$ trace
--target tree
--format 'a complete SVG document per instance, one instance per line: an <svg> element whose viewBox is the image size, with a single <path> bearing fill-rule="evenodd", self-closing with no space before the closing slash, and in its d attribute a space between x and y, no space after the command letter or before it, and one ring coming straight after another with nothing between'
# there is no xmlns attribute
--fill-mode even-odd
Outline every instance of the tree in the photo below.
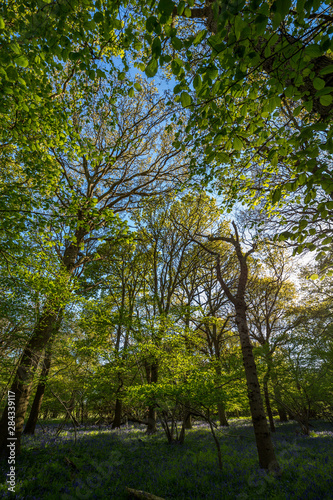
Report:
<svg viewBox="0 0 333 500"><path fill-rule="evenodd" d="M331 36L332 13L331 6L324 3L281 1L232 1L225 3L215 1L182 3L167 0L142 11L146 19L146 41L150 48L143 63L147 76L153 76L160 65L169 65L178 82L174 90L183 106L189 109L191 115L187 123L188 135L195 138L195 149L189 152L193 170L201 175L208 185L213 179L217 188L229 206L237 200L252 206L260 204L261 209L278 212L297 194L298 217L293 216L293 225L281 215L280 222L288 224L281 238L294 240L300 252L306 247L322 250L332 236L332 227L328 224L333 205L332 174L331 170L333 149L331 119L333 109ZM318 219L327 226L322 239L316 233Z"/></svg>
<svg viewBox="0 0 333 500"><path fill-rule="evenodd" d="M146 300L146 318L151 322L148 330L152 331L152 343L158 346L164 336L169 324L179 317L179 312L176 307L175 295L182 283L193 271L199 260L199 255L191 250L193 244L187 233L183 231L177 222L184 221L194 230L207 228L218 214L218 210L213 200L204 195L198 196L187 194L179 200L171 198L165 199L159 198L153 203L148 203L146 207L137 217L137 223L139 231L138 236L142 250L144 249L151 266L146 276L145 294ZM145 361L146 374L148 383L156 384L158 380L158 360L152 352ZM148 432L154 432L156 419L154 406L150 405L148 419L152 423L148 428Z"/></svg>
<svg viewBox="0 0 333 500"><path fill-rule="evenodd" d="M11 389L16 395L16 422L17 454L20 449L20 438L30 393L32 381L40 358L51 336L66 303L72 299L72 288L75 278L89 261L98 258L97 249L100 239L104 240L124 237L126 225L120 219L117 213L126 211L128 206L135 207L141 198L167 191L177 182L181 182L186 174L186 167L182 162L180 152L172 147L172 135L165 131L167 117L162 100L157 100L154 92L148 85L135 98L124 97L120 82L116 81L113 86L103 89L85 86L85 93L72 82L72 93L63 97L64 105L71 110L72 120L71 133L65 137L64 144L50 145L49 159L59 170L59 184L55 194L51 192L44 206L46 215L51 216L51 221L39 231L39 219L34 220L39 240L53 248L58 261L59 273L54 279L42 312L36 323L33 333L23 352ZM1 432L0 450L6 450L7 412L6 407L0 424Z"/></svg>
<svg viewBox="0 0 333 500"><path fill-rule="evenodd" d="M287 421L286 411L281 403L281 395L275 369L274 355L275 351L287 343L293 330L302 319L302 313L297 315L293 309L296 294L294 285L290 280L292 265L284 248L268 247L262 249L261 262L254 263L253 274L250 279L247 291L247 301L248 307L247 314L249 322L251 339L262 347L261 353L267 367L263 380L264 394L267 413L269 419L271 431L275 433L275 426L270 401L268 386L270 379L272 379L276 403L281 421Z"/></svg>
<svg viewBox="0 0 333 500"><path fill-rule="evenodd" d="M119 18L119 4L108 0L95 3L89 0L84 3L59 0L53 1L28 2L3 3L0 9L0 58L1 62L0 81L0 163L1 167L0 198L1 228L8 233L9 240L26 228L33 212L39 212L44 195L56 187L59 173L56 164L49 161L48 150L51 143L56 147L63 137L70 135L69 112L63 105L63 100L74 80L85 86L95 85L97 81L118 73L124 80L124 90L128 88L125 74L121 69L115 68L114 57L124 56L125 37L130 37L131 27L128 23L126 36ZM28 185L35 193L29 197Z"/></svg>
<svg viewBox="0 0 333 500"><path fill-rule="evenodd" d="M86 294L90 299L82 314L81 321L81 326L86 335L86 348L88 352L92 345L102 353L112 371L115 388L115 410L112 428L119 428L121 423L123 396L126 392L126 380L131 377L131 364L130 355L131 349L135 348L136 340L134 335L136 319L136 311L140 295L142 291L146 265L142 253L135 248L135 242L118 244L117 248L107 243L99 252L103 260L93 263L87 267L84 274L83 288L87 289Z"/></svg>
<svg viewBox="0 0 333 500"><path fill-rule="evenodd" d="M5 148L10 144L22 144L22 132L30 137L33 132L39 130L39 123L42 119L44 126L50 133L54 124L62 118L62 129L67 117L59 115L58 100L66 91L75 75L84 74L93 81L95 77L104 77L109 69L113 68L112 59L115 55L123 55L124 36L122 23L119 19L119 5L110 1L102 1L96 4L88 0L84 5L77 2L68 3L61 0L54 2L35 2L28 4L22 1L2 5L0 13L0 27L1 47L0 51L1 69L1 148ZM58 75L57 85L54 82L54 75ZM131 28L128 26L127 37ZM99 67L104 64L104 68Z"/></svg>
<svg viewBox="0 0 333 500"><path fill-rule="evenodd" d="M235 370L235 346L233 342L234 335L231 329L232 320L234 316L230 303L223 290L218 284L216 276L215 263L209 255L205 263L203 262L193 302L193 306L198 305L191 316L191 321L195 326L195 328L205 339L201 349L208 357L216 374L216 385L219 386L222 382L222 375L230 377ZM228 423L225 411L225 403L221 401L217 404L220 426L228 426ZM231 268L229 273L232 274Z"/></svg>
<svg viewBox="0 0 333 500"><path fill-rule="evenodd" d="M273 445L267 423L261 395L260 388L250 335L246 313L247 307L245 296L248 278L248 258L257 249L254 243L247 251L242 249L239 233L234 222L233 227L234 233L229 232L226 224L220 226L217 235L207 236L198 234L194 237L196 242L212 255L216 257L216 275L222 289L229 300L233 304L235 312L235 319L240 340L247 385L249 402L257 448L260 467L274 471L279 469L278 463L276 459ZM238 276L230 285L226 280L223 270L223 262L228 266L228 256L231 247L238 260ZM229 247L221 256L219 251L209 247L199 240L198 236L211 242L220 241L227 243ZM227 236L222 234L227 232Z"/></svg>
<svg viewBox="0 0 333 500"><path fill-rule="evenodd" d="M311 426L310 419L320 414L330 418L332 414L332 386L331 382L332 338L330 333L331 328L327 329L317 316L317 321L305 322L296 328L287 345L283 347L283 351L285 363L285 374L283 382L283 402L288 411L299 424L303 434L309 435Z"/></svg>

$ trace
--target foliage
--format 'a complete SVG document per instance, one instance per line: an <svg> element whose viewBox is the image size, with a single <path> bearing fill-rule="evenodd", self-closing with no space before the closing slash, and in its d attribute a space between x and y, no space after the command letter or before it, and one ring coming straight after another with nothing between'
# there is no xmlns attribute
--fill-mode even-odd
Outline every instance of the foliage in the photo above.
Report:
<svg viewBox="0 0 333 500"><path fill-rule="evenodd" d="M41 412L66 416L66 406L82 424L92 419L99 422L132 419L143 421L155 411L167 421L185 421L188 415L249 414L242 356L234 307L242 303L243 321L249 325L260 382L273 410L288 409L308 434L312 416L332 417L332 327L331 258L333 198L332 169L333 139L331 121L333 110L332 6L319 2L274 0L187 2L117 2L106 0L19 2L0 6L0 345L2 360L0 380L3 397L22 364L35 360L27 378L33 394L40 378L42 354L52 345L52 363ZM184 454L163 447L159 433L154 442L137 430L102 435L143 475L138 485L116 460L105 490L96 485L96 495L124 495L124 484L177 498L220 498L227 490L231 498L255 497L250 477L269 495L315 494L307 461L312 455L307 443L324 436L316 434L291 447L291 453L303 446L307 452L298 456L298 466L310 475L304 480L285 451L281 458L289 467L280 484L266 474L253 476L253 448L240 445L248 429L232 448L228 440L239 426L219 436L224 455L225 475L218 475L212 452L204 452L205 430L189 432ZM68 463L45 465L46 475L34 470L19 485L18 497L83 495L77 477L89 468L87 453L95 453L91 435L79 430L79 456L60 446L79 467L68 470ZM288 244L296 251L318 250L318 264L303 270L302 284L294 277ZM39 460L58 457L55 443L61 439L48 428L47 450L35 453L31 440L26 441L29 454L21 462L25 468L35 454ZM132 443L133 433L157 462L135 463L142 456ZM238 228L225 213L241 203L252 210L250 215L238 215ZM321 494L325 495L325 457L313 452L318 459ZM54 322L57 330L51 345L43 327L43 316ZM53 473L64 473L66 485L51 492ZM173 96L158 89L163 77L174 89ZM167 472L158 471L164 459L170 464ZM139 69L149 78L158 75L158 82L147 82ZM283 448L279 433L279 426L275 444ZM207 195L204 188L218 195L216 199ZM187 453L197 440L197 451ZM36 473L39 485L32 484Z"/></svg>
<svg viewBox="0 0 333 500"><path fill-rule="evenodd" d="M332 186L332 137L331 118L333 107L331 77L333 69L331 32L332 16L331 6L322 2L244 1L187 3L165 0L151 6L150 11L142 10L146 20L145 40L147 44L146 75L152 77L160 66L169 65L177 82L174 90L181 105L191 111L187 125L187 134L194 138L195 146L189 153L193 170L203 176L207 186L212 180L229 207L236 201L280 214L279 222L288 225L279 238L295 240L299 252L306 248L324 250L331 240ZM316 231L320 223L325 226L326 232L320 236ZM291 204L294 209L285 211Z"/></svg>

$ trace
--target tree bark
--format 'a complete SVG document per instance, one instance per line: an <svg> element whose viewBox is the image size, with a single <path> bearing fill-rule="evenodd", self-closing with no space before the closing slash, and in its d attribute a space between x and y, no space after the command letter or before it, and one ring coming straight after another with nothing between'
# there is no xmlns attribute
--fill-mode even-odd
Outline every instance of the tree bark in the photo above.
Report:
<svg viewBox="0 0 333 500"><path fill-rule="evenodd" d="M121 400L117 398L116 400L115 413L114 418L111 429L120 428L121 422L122 406L122 402Z"/></svg>
<svg viewBox="0 0 333 500"><path fill-rule="evenodd" d="M156 432L157 431L156 424L156 412L154 406L149 406L148 413L148 419L147 430L147 434L152 434Z"/></svg>
<svg viewBox="0 0 333 500"><path fill-rule="evenodd" d="M191 414L188 414L188 415L185 421L185 429L192 429L192 418ZM188 406L188 404L185 405Z"/></svg>
<svg viewBox="0 0 333 500"><path fill-rule="evenodd" d="M178 441L178 443L182 445L184 443L185 437L186 427L186 423L188 419L189 415L188 414L186 410L183 416L183 420L182 425L179 436Z"/></svg>
<svg viewBox="0 0 333 500"><path fill-rule="evenodd" d="M218 403L218 410L219 420L220 426L228 427L229 425L226 415L224 406L221 402L219 405Z"/></svg>
<svg viewBox="0 0 333 500"><path fill-rule="evenodd" d="M216 334L216 326L214 323L213 328L214 335L215 343L214 341L215 349L215 355L217 362L216 369L216 373L219 378L217 383L220 383L220 378L222 373L221 366L220 355ZM220 426L228 427L229 425L227 421L224 404L219 402L218 406L218 410L219 420Z"/></svg>
<svg viewBox="0 0 333 500"><path fill-rule="evenodd" d="M280 423L281 422L287 422L288 420L288 416L286 411L284 407L282 407L280 403L277 403L277 408L279 416ZM274 390L274 394L277 399L277 392L276 394Z"/></svg>
<svg viewBox="0 0 333 500"><path fill-rule="evenodd" d="M278 464L276 458L268 426L261 396L260 387L257 374L257 370L253 354L252 346L250 340L246 314L246 303L242 301L236 305L236 321L240 338L242 351L243 362L245 370L250 408L255 436L258 453L260 467L265 469L274 470L278 468Z"/></svg>
<svg viewBox="0 0 333 500"><path fill-rule="evenodd" d="M33 333L22 354L14 379L11 389L15 399L15 423L16 455L19 455L21 447L21 437L35 373L39 362L43 352L51 338L59 330L62 318L63 307L56 303L57 299L51 296L45 305L44 309L35 326ZM80 227L75 234L75 239L76 243L69 245L66 249L61 260L69 276L71 275L74 269L80 246L86 233L86 229ZM6 404L0 423L0 457L7 456L7 442L10 437L8 430L8 403ZM79 213L78 219L82 221L82 214Z"/></svg>
<svg viewBox="0 0 333 500"><path fill-rule="evenodd" d="M52 355L50 346L48 346L47 351L44 357L42 370L39 382L37 388L33 403L31 409L29 417L24 430L24 434L29 434L33 435L35 433L35 429L37 422L41 406L45 391L47 379L51 364Z"/></svg>
<svg viewBox="0 0 333 500"><path fill-rule="evenodd" d="M278 385L278 380L273 370L271 375L273 386L274 395L276 402L280 422L287 422L288 420L287 412L286 411L282 404L281 405L282 398L279 386Z"/></svg>
<svg viewBox="0 0 333 500"><path fill-rule="evenodd" d="M147 378L147 382L151 384L158 382L158 364L156 360L150 363L145 365ZM148 417L147 434L152 434L157 431L156 424L156 414L155 407L152 403L148 408Z"/></svg>
<svg viewBox="0 0 333 500"><path fill-rule="evenodd" d="M34 376L39 362L43 352L52 335L55 331L60 326L59 317L62 311L60 307L56 309L46 306L45 311L38 320L32 336L28 342L23 352L10 391L15 394L15 427L16 449L16 455L20 454L21 444L21 436L23 428ZM6 404L0 423L0 456L7 456L7 440L11 437L8 433L8 403Z"/></svg>
<svg viewBox="0 0 333 500"><path fill-rule="evenodd" d="M271 432L275 432L275 427L271 406L270 401L268 388L269 372L267 372L264 377L263 383L264 387L264 392L266 408L267 414L269 419L270 427Z"/></svg>
<svg viewBox="0 0 333 500"><path fill-rule="evenodd" d="M80 420L82 426L84 422L84 403L85 402L81 401L80 406Z"/></svg>
<svg viewBox="0 0 333 500"><path fill-rule="evenodd" d="M247 321L246 312L247 306L244 298L248 279L248 273L247 258L256 249L254 247L244 254L241 248L238 232L236 225L232 223L235 233L229 237L210 237L209 240L221 240L230 244L234 247L240 268L238 279L236 294L233 294L223 278L220 263L220 257L217 253L217 264L216 268L217 274L217 278L226 295L234 306L236 315L235 318L240 340L244 367L245 371L250 408L257 448L260 467L266 469L273 471L279 471L279 466L276 458L272 441L267 422L260 389L250 336Z"/></svg>

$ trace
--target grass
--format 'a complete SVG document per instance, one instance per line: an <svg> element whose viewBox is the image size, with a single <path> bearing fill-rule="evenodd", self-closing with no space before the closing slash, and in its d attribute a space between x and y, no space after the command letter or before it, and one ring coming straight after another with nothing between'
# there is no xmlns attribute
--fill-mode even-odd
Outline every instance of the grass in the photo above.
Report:
<svg viewBox="0 0 333 500"><path fill-rule="evenodd" d="M283 469L281 478L276 478L259 469L252 427L249 420L231 420L230 427L219 432L223 461L223 471L219 472L215 446L207 424L198 423L187 434L184 445L168 445L162 430L152 436L146 436L144 426L134 426L112 431L106 428L91 426L77 432L77 444L74 443L74 434L69 426L56 438L56 424L46 425L44 434L39 427L36 436L23 436L22 453L16 464L16 494L8 492L4 479L7 472L2 466L1 473L0 498L13 498L25 500L126 499L125 487L144 490L169 500L222 500L272 499L281 500L333 499L333 432L329 425L322 422L314 422L314 429L310 436L299 435L296 423L277 424L277 431L273 438L279 462Z"/></svg>

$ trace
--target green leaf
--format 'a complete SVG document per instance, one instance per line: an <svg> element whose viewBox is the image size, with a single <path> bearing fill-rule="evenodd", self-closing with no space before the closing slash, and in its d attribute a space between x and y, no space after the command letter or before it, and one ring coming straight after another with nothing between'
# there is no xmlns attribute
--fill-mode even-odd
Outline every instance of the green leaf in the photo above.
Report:
<svg viewBox="0 0 333 500"><path fill-rule="evenodd" d="M156 18L152 16L148 18L146 22L146 28L149 34L153 32L155 27L158 22Z"/></svg>
<svg viewBox="0 0 333 500"><path fill-rule="evenodd" d="M333 99L331 95L325 95L320 97L320 104L324 106L327 106L331 105Z"/></svg>
<svg viewBox="0 0 333 500"><path fill-rule="evenodd" d="M209 67L207 70L207 74L213 81L218 75L218 69L215 67Z"/></svg>
<svg viewBox="0 0 333 500"><path fill-rule="evenodd" d="M160 0L158 4L158 11L166 16L170 16L172 13L175 7L175 3L171 0Z"/></svg>
<svg viewBox="0 0 333 500"><path fill-rule="evenodd" d="M134 87L137 91L141 92L139 91L142 91L142 87L140 83L136 82L134 85Z"/></svg>
<svg viewBox="0 0 333 500"><path fill-rule="evenodd" d="M316 91L315 97L319 97L324 95L328 95L332 93L333 91L333 87L328 87L326 86L320 90Z"/></svg>
<svg viewBox="0 0 333 500"><path fill-rule="evenodd" d="M103 22L104 18L104 16L102 12L96 12L93 17L93 18L96 23L100 23Z"/></svg>
<svg viewBox="0 0 333 500"><path fill-rule="evenodd" d="M304 172L300 174L297 180L298 180L298 185L304 185L306 183L307 179L307 177L305 173Z"/></svg>
<svg viewBox="0 0 333 500"><path fill-rule="evenodd" d="M240 112L241 116L245 117L247 116L248 108L247 104L245 104L240 108Z"/></svg>
<svg viewBox="0 0 333 500"><path fill-rule="evenodd" d="M193 41L193 43L195 46L199 44L205 37L207 34L207 30L202 30L198 32Z"/></svg>
<svg viewBox="0 0 333 500"><path fill-rule="evenodd" d="M266 18L268 17L262 14L257 14L259 15L255 18L254 22L256 25L260 25L265 22L267 23L268 18Z"/></svg>
<svg viewBox="0 0 333 500"><path fill-rule="evenodd" d="M181 84L177 84L174 88L174 92L175 94L179 94L183 89L183 85Z"/></svg>
<svg viewBox="0 0 333 500"><path fill-rule="evenodd" d="M275 4L276 12L277 14L278 12L281 16L281 21L289 12L289 10L291 6L291 0L277 0L273 3Z"/></svg>
<svg viewBox="0 0 333 500"><path fill-rule="evenodd" d="M177 75L179 72L181 68L181 66L178 61L174 60L171 63L171 67L173 74Z"/></svg>
<svg viewBox="0 0 333 500"><path fill-rule="evenodd" d="M312 111L313 106L313 102L311 99L310 101L304 102L304 106L307 111L310 112Z"/></svg>
<svg viewBox="0 0 333 500"><path fill-rule="evenodd" d="M218 145L223 141L224 137L222 134L219 134L215 136L214 140L214 144L217 145Z"/></svg>
<svg viewBox="0 0 333 500"><path fill-rule="evenodd" d="M196 76L194 78L193 82L193 86L198 92L202 86L202 81L200 75L196 74Z"/></svg>
<svg viewBox="0 0 333 500"><path fill-rule="evenodd" d="M233 141L233 147L236 151L240 151L243 147L243 143L242 140L241 140L237 137L235 137Z"/></svg>
<svg viewBox="0 0 333 500"><path fill-rule="evenodd" d="M105 72L100 69L97 69L96 72L97 77L100 78L106 78Z"/></svg>
<svg viewBox="0 0 333 500"><path fill-rule="evenodd" d="M171 42L173 46L176 50L181 50L183 46L183 44L181 40L175 36L171 38Z"/></svg>
<svg viewBox="0 0 333 500"><path fill-rule="evenodd" d="M278 203L276 202L280 201L281 197L281 190L282 189L279 188L275 189L275 190L273 194L272 199L273 204Z"/></svg>
<svg viewBox="0 0 333 500"><path fill-rule="evenodd" d="M333 73L333 64L329 65L320 70L320 74L323 75L329 74Z"/></svg>
<svg viewBox="0 0 333 500"><path fill-rule="evenodd" d="M161 54L161 42L159 37L156 37L153 42L152 45L152 54L157 57L159 57Z"/></svg>
<svg viewBox="0 0 333 500"><path fill-rule="evenodd" d="M276 12L273 17L272 22L273 30L276 30L280 25L282 21L282 18L280 13L278 12Z"/></svg>
<svg viewBox="0 0 333 500"><path fill-rule="evenodd" d="M306 55L310 56L311 57L319 57L322 53L322 52L319 46L315 44L311 44L306 47L304 51Z"/></svg>
<svg viewBox="0 0 333 500"><path fill-rule="evenodd" d="M305 0L297 0L297 4L296 9L298 14L299 20L303 20L304 18L304 12L305 14L304 8Z"/></svg>
<svg viewBox="0 0 333 500"><path fill-rule="evenodd" d="M26 67L29 65L29 62L26 56L22 55L17 58L15 58L15 63L20 66L25 68Z"/></svg>
<svg viewBox="0 0 333 500"><path fill-rule="evenodd" d="M297 106L293 111L293 115L295 116L298 116L300 113L302 109L302 105L299 105L301 106Z"/></svg>
<svg viewBox="0 0 333 500"><path fill-rule="evenodd" d="M301 232L308 224L308 221L304 219L302 219L299 223L299 228Z"/></svg>
<svg viewBox="0 0 333 500"><path fill-rule="evenodd" d="M325 80L322 79L317 77L313 81L313 85L316 90L320 90L325 87Z"/></svg>
<svg viewBox="0 0 333 500"><path fill-rule="evenodd" d="M191 97L188 93L184 92L183 91L180 97L181 103L183 107L187 107L191 105L192 101L192 99Z"/></svg>
<svg viewBox="0 0 333 500"><path fill-rule="evenodd" d="M278 155L279 154L275 153L271 160L271 162L272 166L276 167L278 163Z"/></svg>
<svg viewBox="0 0 333 500"><path fill-rule="evenodd" d="M243 27L243 21L241 15L237 15L239 16L236 16L234 21L234 25L236 40L239 40L241 33L241 31Z"/></svg>
<svg viewBox="0 0 333 500"><path fill-rule="evenodd" d="M132 86L131 88L129 88L128 92L128 96L130 97L134 97L135 94L134 89Z"/></svg>
<svg viewBox="0 0 333 500"><path fill-rule="evenodd" d="M311 126L311 129L319 131L326 131L327 127L327 124L322 122L318 122Z"/></svg>
<svg viewBox="0 0 333 500"><path fill-rule="evenodd" d="M286 239L293 238L294 234L288 231L285 231L281 233L278 238L279 241L285 241Z"/></svg>
<svg viewBox="0 0 333 500"><path fill-rule="evenodd" d="M10 48L14 51L13 52L18 55L21 54L21 50L19 46L16 42L13 42L10 44Z"/></svg>
<svg viewBox="0 0 333 500"><path fill-rule="evenodd" d="M309 275L309 279L314 280L318 279L318 274L312 274L310 277Z"/></svg>
<svg viewBox="0 0 333 500"><path fill-rule="evenodd" d="M0 29L5 29L5 23L3 18L1 16L0 18Z"/></svg>
<svg viewBox="0 0 333 500"><path fill-rule="evenodd" d="M254 21L256 26L256 34L259 35L263 34L265 31L267 25L268 19L268 17L262 14L259 14Z"/></svg>
<svg viewBox="0 0 333 500"><path fill-rule="evenodd" d="M182 16L181 15L183 14L186 4L184 1L183 1L179 2L179 3L177 7L177 11L178 15Z"/></svg>
<svg viewBox="0 0 333 500"><path fill-rule="evenodd" d="M145 73L148 78L154 77L156 75L158 68L158 64L157 59L151 59L151 61L150 61L145 69Z"/></svg>

